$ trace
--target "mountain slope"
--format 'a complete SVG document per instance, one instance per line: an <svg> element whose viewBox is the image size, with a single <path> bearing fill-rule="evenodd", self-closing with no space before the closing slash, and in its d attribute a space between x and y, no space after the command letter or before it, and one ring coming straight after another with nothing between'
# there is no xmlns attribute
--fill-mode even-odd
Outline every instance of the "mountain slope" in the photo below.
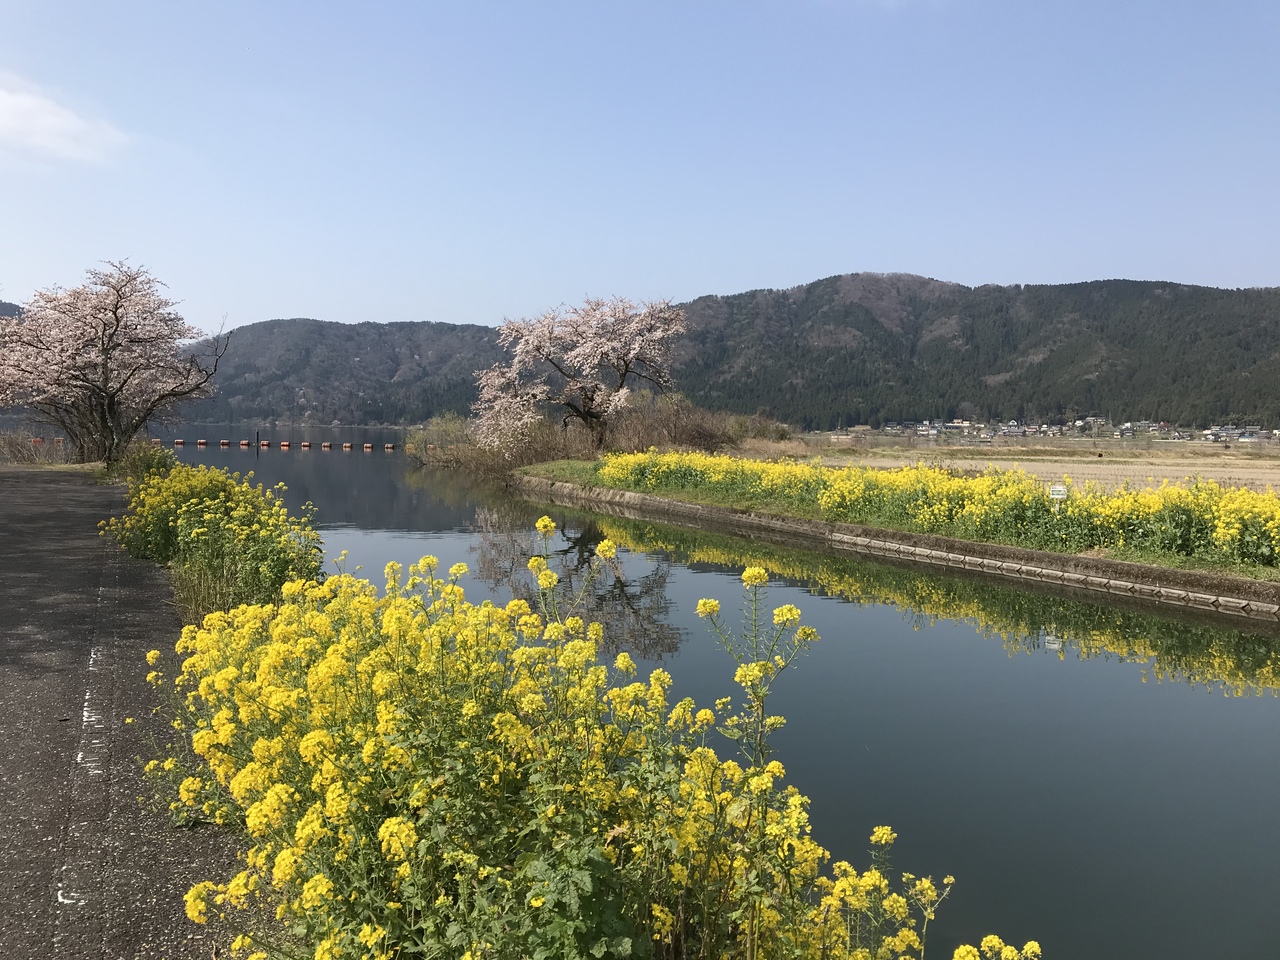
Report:
<svg viewBox="0 0 1280 960"><path fill-rule="evenodd" d="M749 413L760 411L813 429L910 419L964 416L1021 420L1106 415L1115 420L1162 419L1188 425L1239 419L1280 425L1280 288L1230 290L1146 281L1109 280L1065 285L962 286L910 274L840 275L786 290L759 290L728 296L706 296L685 305L690 330L676 345L673 369L679 389L706 407ZM268 321L236 329L216 380L219 397L192 406L189 416L217 420L272 417L317 422L418 421L444 410L466 411L474 396L474 373L500 359L494 328L440 323L344 324L294 319Z"/></svg>
<svg viewBox="0 0 1280 960"><path fill-rule="evenodd" d="M691 330L682 344L675 374L687 395L704 405L750 413L762 408L783 419L819 428L882 420L965 415L1022 419L1104 414L1120 419L1161 418L1186 424L1238 417L1280 422L1280 289L1228 290L1153 282L1115 280L1063 285L965 287L908 275L856 274L830 278L793 289L701 298L686 306Z"/></svg>
<svg viewBox="0 0 1280 960"><path fill-rule="evenodd" d="M324 423L398 422L420 420L447 410L465 411L474 398L474 372L501 359L493 327L440 323L345 324L308 319L284 319L257 323L234 329L215 379L216 397L187 406L185 416L212 421L273 418Z"/></svg>

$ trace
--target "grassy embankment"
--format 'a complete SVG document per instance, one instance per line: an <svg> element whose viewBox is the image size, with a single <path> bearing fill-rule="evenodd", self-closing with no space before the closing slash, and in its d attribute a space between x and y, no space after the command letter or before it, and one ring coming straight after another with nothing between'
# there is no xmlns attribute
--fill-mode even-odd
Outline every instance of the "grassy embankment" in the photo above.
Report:
<svg viewBox="0 0 1280 960"><path fill-rule="evenodd" d="M854 523L882 529L947 536L966 540L1280 581L1280 497L1203 480L1110 490L1090 481L1080 485L1064 477L1068 497L1059 503L1050 498L1046 483L1023 470L991 468L980 473L924 465L883 469L853 466L842 468L795 462L776 463L691 453L610 455L596 462L560 461L524 468L526 474L580 485L643 492L684 501L814 520Z"/></svg>

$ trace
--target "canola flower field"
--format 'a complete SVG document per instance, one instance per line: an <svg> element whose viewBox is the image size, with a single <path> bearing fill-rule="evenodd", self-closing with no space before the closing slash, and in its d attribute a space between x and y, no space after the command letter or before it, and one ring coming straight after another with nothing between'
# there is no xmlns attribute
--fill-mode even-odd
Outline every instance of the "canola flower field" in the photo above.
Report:
<svg viewBox="0 0 1280 960"><path fill-rule="evenodd" d="M187 894L187 916L198 924L217 914L239 930L230 953L253 960L303 957L587 958L920 958L930 920L954 883L898 872L891 865L892 829L875 827L867 869L836 862L811 839L806 804L769 746L769 734L782 723L766 709L772 685L817 637L793 605L767 609L768 573L751 565L742 574L746 627L730 633L713 598L697 605L730 654L740 694L706 707L667 701L670 676L658 668L642 679L625 653L608 665L598 659L601 627L582 621L548 559L555 524L540 519L543 550L528 561L539 603L472 604L458 585L462 564L439 576L437 559L425 557L406 572L389 563L384 591L347 573L325 579L310 571L312 532L306 518L289 518L271 493L176 467L135 483L128 514L106 525L128 547L160 557L222 557L201 544L246 538L247 580L261 587L269 573L288 576L269 600L222 605L182 632L176 648L183 662L167 677L161 650L149 653L149 681L172 697L174 749L146 765L178 821L212 821L243 836L243 870L197 883ZM956 960L1035 960L1042 952L1034 941L1018 949L992 936L954 951ZM609 576L615 544L600 543L592 575Z"/></svg>
<svg viewBox="0 0 1280 960"><path fill-rule="evenodd" d="M1055 502L1042 482L1021 470L990 469L975 477L925 465L895 469L833 468L812 463L755 461L708 453L654 452L605 456L596 467L595 482L604 487L709 500L757 509L779 509L802 516L1074 554L1096 548L1129 548L1157 556L1202 558L1220 564L1275 566L1280 555L1280 498L1275 493L1223 487L1212 480L1110 491L1089 483L1081 486L1064 477L1067 498Z"/></svg>

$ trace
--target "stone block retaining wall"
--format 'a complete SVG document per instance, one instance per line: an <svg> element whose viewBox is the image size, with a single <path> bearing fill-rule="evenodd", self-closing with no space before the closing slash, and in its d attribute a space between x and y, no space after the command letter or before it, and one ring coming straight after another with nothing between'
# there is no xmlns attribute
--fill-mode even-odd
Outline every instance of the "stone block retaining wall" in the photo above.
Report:
<svg viewBox="0 0 1280 960"><path fill-rule="evenodd" d="M528 498L569 505L612 508L640 519L670 520L684 525L713 527L749 537L761 532L798 546L850 552L940 566L1099 593L1230 616L1280 623L1280 583L1195 571L1179 570L1086 556L1058 554L1015 547L837 523L827 523L674 500L647 494L518 476L513 481L517 491Z"/></svg>

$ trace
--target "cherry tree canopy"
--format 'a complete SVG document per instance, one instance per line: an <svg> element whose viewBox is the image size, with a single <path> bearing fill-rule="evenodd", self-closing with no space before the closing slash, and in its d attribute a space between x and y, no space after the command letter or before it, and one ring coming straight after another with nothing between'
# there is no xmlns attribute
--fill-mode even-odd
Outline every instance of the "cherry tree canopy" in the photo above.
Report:
<svg viewBox="0 0 1280 960"><path fill-rule="evenodd" d="M0 404L30 408L43 420L64 430L82 462L102 459L111 462L119 458L129 440L149 421L182 401L211 393L209 384L226 345L226 337L215 337L204 356L181 347L201 334L172 309L176 304L161 294L162 284L144 268L110 261L101 269L89 269L85 284L71 289L53 288L36 292L17 317L0 319Z"/></svg>
<svg viewBox="0 0 1280 960"><path fill-rule="evenodd" d="M672 340L685 330L685 315L668 300L637 304L623 297L609 300L588 299L580 306L550 311L536 318L507 321L501 324L499 342L513 354L508 365L499 364L478 374L479 398L474 408L477 418L477 435L481 443L494 447L517 435L549 408L560 410L566 424L576 420L591 429L600 440L609 417L627 404L632 383L644 381L662 390L670 386L669 353Z"/></svg>

